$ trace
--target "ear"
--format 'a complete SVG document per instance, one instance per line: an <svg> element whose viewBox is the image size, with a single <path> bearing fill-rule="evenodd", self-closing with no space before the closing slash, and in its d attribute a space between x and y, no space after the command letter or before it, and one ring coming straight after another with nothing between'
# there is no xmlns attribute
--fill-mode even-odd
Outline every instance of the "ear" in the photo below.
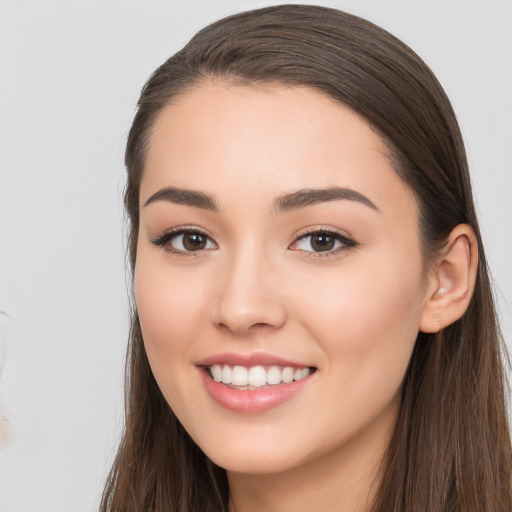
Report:
<svg viewBox="0 0 512 512"><path fill-rule="evenodd" d="M459 319L466 311L473 293L476 279L478 256L477 240L471 227L465 223L455 227L450 234L440 254L435 260L428 279L426 300L421 313L420 319L419 330L428 333L437 332Z"/></svg>

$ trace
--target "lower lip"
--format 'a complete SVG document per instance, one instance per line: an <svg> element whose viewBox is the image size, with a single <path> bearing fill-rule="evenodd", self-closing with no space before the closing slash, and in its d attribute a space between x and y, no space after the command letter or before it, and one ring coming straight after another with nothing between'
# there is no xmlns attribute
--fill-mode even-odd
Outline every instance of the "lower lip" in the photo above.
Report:
<svg viewBox="0 0 512 512"><path fill-rule="evenodd" d="M234 412L241 413L258 413L270 410L288 401L301 392L309 382L314 373L303 379L287 384L284 383L266 388L254 390L240 390L229 387L212 379L205 367L199 368L205 388L213 399L219 404L225 408Z"/></svg>

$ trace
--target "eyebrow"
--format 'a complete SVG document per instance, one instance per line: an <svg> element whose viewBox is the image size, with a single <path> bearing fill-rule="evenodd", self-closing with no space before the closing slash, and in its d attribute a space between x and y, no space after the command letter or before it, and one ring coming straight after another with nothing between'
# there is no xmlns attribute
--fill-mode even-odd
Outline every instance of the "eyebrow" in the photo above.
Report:
<svg viewBox="0 0 512 512"><path fill-rule="evenodd" d="M343 187L331 187L322 189L301 189L297 191L280 196L274 203L274 209L279 213L287 212L291 210L303 208L321 203L339 200L346 200L358 202L369 207L374 210L379 211L378 207L369 199L362 194L352 189ZM157 201L165 201L177 204L189 206L211 211L218 212L219 208L214 198L211 196L202 192L186 189L182 189L174 187L166 187L151 195L148 200L144 203L144 207Z"/></svg>
<svg viewBox="0 0 512 512"><path fill-rule="evenodd" d="M372 201L362 194L352 189L343 187L330 187L322 189L302 189L295 192L280 196L275 202L274 207L277 212L285 212L290 210L303 208L317 204L327 202L341 200L346 200L358 202L369 207L379 212L378 207Z"/></svg>
<svg viewBox="0 0 512 512"><path fill-rule="evenodd" d="M144 207L157 201L165 201L177 204L195 207L206 210L215 211L219 210L217 203L213 197L202 192L191 190L172 187L167 187L158 191L149 197L149 199L144 203Z"/></svg>

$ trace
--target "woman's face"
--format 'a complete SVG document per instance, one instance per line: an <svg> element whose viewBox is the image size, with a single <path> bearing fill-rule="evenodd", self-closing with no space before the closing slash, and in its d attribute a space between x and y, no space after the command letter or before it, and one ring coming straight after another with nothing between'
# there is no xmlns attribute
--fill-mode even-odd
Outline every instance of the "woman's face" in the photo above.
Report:
<svg viewBox="0 0 512 512"><path fill-rule="evenodd" d="M151 135L140 192L140 225L135 276L136 300L148 358L161 391L186 430L211 460L229 471L247 473L273 473L321 460L338 460L353 453L370 459L387 445L396 419L402 382L416 338L427 291L419 238L417 205L412 193L392 168L382 141L356 113L313 90L273 85L262 88L216 83L204 84L180 96L161 112Z"/></svg>

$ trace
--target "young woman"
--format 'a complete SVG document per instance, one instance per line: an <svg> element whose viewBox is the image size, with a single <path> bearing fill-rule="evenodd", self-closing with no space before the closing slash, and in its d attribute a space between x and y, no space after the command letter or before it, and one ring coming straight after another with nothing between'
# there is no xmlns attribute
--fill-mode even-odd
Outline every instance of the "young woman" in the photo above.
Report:
<svg viewBox="0 0 512 512"><path fill-rule="evenodd" d="M331 9L308 6L277 6L231 16L204 29L154 73L142 91L126 150L128 178L125 201L130 221L129 250L134 278L134 307L127 369L126 426L103 498L101 511L301 511L400 512L511 510L511 455L502 354L485 257L475 215L465 153L454 113L439 83L418 56L396 38L365 20Z"/></svg>

